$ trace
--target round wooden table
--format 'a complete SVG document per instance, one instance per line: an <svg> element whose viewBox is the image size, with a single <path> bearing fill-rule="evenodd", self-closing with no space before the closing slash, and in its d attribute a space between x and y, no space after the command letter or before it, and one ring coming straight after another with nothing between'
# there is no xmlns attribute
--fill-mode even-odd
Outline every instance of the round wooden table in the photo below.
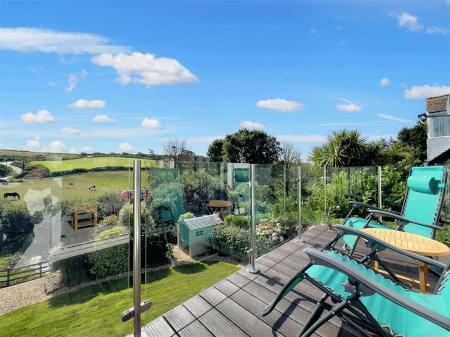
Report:
<svg viewBox="0 0 450 337"><path fill-rule="evenodd" d="M392 230L372 228L365 228L363 231L398 248L402 249L424 256L445 256L450 254L450 248L444 244L438 241L411 233L396 230ZM419 263L419 284L421 292L426 292L428 284L428 266L424 263ZM402 278L411 281L415 281L404 277ZM379 266L375 266L376 270Z"/></svg>

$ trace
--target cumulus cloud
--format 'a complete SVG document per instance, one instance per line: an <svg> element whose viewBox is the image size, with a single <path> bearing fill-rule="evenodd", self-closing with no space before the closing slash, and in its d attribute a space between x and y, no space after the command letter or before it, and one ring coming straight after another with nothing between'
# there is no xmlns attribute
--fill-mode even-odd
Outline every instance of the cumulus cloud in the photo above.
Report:
<svg viewBox="0 0 450 337"><path fill-rule="evenodd" d="M93 148L90 146L85 145L85 146L82 147L81 151L85 153L91 153L93 152Z"/></svg>
<svg viewBox="0 0 450 337"><path fill-rule="evenodd" d="M120 145L119 143L119 148L121 152L127 152L127 153L131 152L133 148L131 144L127 143L121 143Z"/></svg>
<svg viewBox="0 0 450 337"><path fill-rule="evenodd" d="M77 87L78 83L82 78L86 78L88 74L86 70L82 68L81 72L77 73L73 73L69 74L66 87L65 89L67 92L71 92Z"/></svg>
<svg viewBox="0 0 450 337"><path fill-rule="evenodd" d="M40 110L35 113L31 113L31 112L23 114L21 117L22 121L26 123L41 124L45 124L53 122L55 119L51 113L49 111L45 110Z"/></svg>
<svg viewBox="0 0 450 337"><path fill-rule="evenodd" d="M159 57L149 53L145 54L136 52L130 54L120 53L116 55L109 53L105 53L93 57L92 62L100 66L106 66L114 68L118 74L118 81L123 84L127 84L131 82L142 84L146 86L152 86L166 84L172 84L193 82L197 81L197 77L194 75L185 67L175 59L171 58Z"/></svg>
<svg viewBox="0 0 450 337"><path fill-rule="evenodd" d="M391 115L387 114L382 114L381 113L377 114L378 117L386 120L400 122L413 122L412 120L406 119L405 119Z"/></svg>
<svg viewBox="0 0 450 337"><path fill-rule="evenodd" d="M150 129L163 129L163 127L160 121L159 120L145 117L142 122L141 125L143 128Z"/></svg>
<svg viewBox="0 0 450 337"><path fill-rule="evenodd" d="M105 107L106 103L102 100L93 100L79 99L68 106L71 108L76 109L101 109Z"/></svg>
<svg viewBox="0 0 450 337"><path fill-rule="evenodd" d="M92 120L93 122L102 123L108 123L115 122L115 119L111 118L109 115L105 114L100 114L95 116L94 116Z"/></svg>
<svg viewBox="0 0 450 337"><path fill-rule="evenodd" d="M295 101L278 98L274 98L276 99L271 99L261 100L257 101L256 106L259 108L276 110L277 111L286 112L290 112L304 109L304 105L301 103Z"/></svg>
<svg viewBox="0 0 450 337"><path fill-rule="evenodd" d="M23 146L24 150L33 151L39 150L41 146L40 141L40 136L36 136L31 139L26 141L25 145Z"/></svg>
<svg viewBox="0 0 450 337"><path fill-rule="evenodd" d="M326 136L318 135L277 135L276 138L283 142L294 143L322 143L326 141L327 140Z"/></svg>
<svg viewBox="0 0 450 337"><path fill-rule="evenodd" d="M257 122L249 121L243 121L240 125L240 126L249 130L258 130L262 131L265 130L265 126Z"/></svg>
<svg viewBox="0 0 450 337"><path fill-rule="evenodd" d="M446 35L450 32L447 28L435 26L427 27L421 23L418 17L406 12L401 12L397 17L397 21L398 25L408 30L415 32L424 32L427 34L437 34Z"/></svg>
<svg viewBox="0 0 450 337"><path fill-rule="evenodd" d="M79 135L80 133L81 132L77 129L70 127L65 127L60 130L61 133L67 135Z"/></svg>
<svg viewBox="0 0 450 337"><path fill-rule="evenodd" d="M108 39L98 35L86 33L74 33L60 32L55 30L36 28L27 28L19 27L17 28L0 28L0 49L22 52L39 52L48 53L71 54L79 54L86 53L90 54L111 53L117 53L127 51L126 47L109 44Z"/></svg>
<svg viewBox="0 0 450 337"><path fill-rule="evenodd" d="M404 90L404 97L407 99L420 99L429 97L445 95L446 94L450 94L450 86L434 84L432 85L413 86L412 88Z"/></svg>
<svg viewBox="0 0 450 337"><path fill-rule="evenodd" d="M58 153L68 152L68 148L63 142L58 140L53 140L55 141L50 142L48 146L48 150L49 152Z"/></svg>
<svg viewBox="0 0 450 337"><path fill-rule="evenodd" d="M379 81L379 85L382 87L384 87L389 86L391 82L390 82L389 78L383 77L385 78L383 78Z"/></svg>

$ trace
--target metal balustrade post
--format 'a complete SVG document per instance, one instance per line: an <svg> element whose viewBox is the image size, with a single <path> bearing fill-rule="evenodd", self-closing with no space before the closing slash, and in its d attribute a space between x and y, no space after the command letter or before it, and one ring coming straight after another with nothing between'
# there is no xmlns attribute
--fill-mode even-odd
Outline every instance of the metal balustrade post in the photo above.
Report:
<svg viewBox="0 0 450 337"><path fill-rule="evenodd" d="M378 208L382 208L382 167L380 166L377 167L378 171L377 181L378 189Z"/></svg>
<svg viewBox="0 0 450 337"><path fill-rule="evenodd" d="M328 167L324 166L323 170L323 174L324 192L324 220L325 224L328 224L327 204L327 168Z"/></svg>
<svg viewBox="0 0 450 337"><path fill-rule="evenodd" d="M250 230L251 242L251 247L249 251L248 251L250 262L246 270L250 273L255 274L260 272L259 268L256 265L257 246L256 237L256 222L257 224L256 213L256 165L251 163L251 226Z"/></svg>
<svg viewBox="0 0 450 337"><path fill-rule="evenodd" d="M141 337L141 160L134 160L134 185L133 183L134 191L134 224L133 259L133 270L134 310L134 337Z"/></svg>

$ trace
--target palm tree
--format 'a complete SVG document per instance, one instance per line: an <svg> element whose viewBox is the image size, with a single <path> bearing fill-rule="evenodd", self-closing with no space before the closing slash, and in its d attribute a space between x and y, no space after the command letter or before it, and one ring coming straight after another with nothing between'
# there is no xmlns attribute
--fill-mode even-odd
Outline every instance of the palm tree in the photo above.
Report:
<svg viewBox="0 0 450 337"><path fill-rule="evenodd" d="M367 140L361 136L360 132L356 130L346 130L345 129L338 131L333 131L331 135L328 138L327 142L321 146L314 147L311 154L311 160L315 166L340 167L364 165L367 158L366 151L367 153Z"/></svg>

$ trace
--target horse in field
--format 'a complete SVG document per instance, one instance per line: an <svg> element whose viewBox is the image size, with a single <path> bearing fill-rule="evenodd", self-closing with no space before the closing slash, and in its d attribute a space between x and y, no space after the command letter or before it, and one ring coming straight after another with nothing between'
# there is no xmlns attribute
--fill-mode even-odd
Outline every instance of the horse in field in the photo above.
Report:
<svg viewBox="0 0 450 337"><path fill-rule="evenodd" d="M3 194L3 197L5 200L9 198L10 197L11 197L17 200L20 200L20 197L19 193L15 192L8 192Z"/></svg>

